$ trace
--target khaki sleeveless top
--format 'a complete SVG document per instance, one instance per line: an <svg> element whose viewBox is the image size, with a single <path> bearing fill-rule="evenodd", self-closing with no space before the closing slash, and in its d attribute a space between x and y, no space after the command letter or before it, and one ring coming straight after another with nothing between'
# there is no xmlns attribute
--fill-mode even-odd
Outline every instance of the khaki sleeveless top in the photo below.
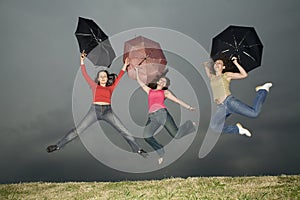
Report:
<svg viewBox="0 0 300 200"><path fill-rule="evenodd" d="M217 102L218 99L226 97L231 94L230 89L230 80L228 81L223 73L221 76L213 76L210 81L211 86L213 94L213 97L216 102Z"/></svg>

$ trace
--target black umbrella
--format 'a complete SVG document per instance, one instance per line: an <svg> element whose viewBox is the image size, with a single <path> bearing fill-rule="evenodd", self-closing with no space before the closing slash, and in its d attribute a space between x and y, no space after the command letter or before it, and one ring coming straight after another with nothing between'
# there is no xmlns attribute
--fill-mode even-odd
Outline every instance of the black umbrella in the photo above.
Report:
<svg viewBox="0 0 300 200"><path fill-rule="evenodd" d="M231 59L233 56L237 57L239 62L247 72L251 71L261 65L263 46L254 28L253 27L249 27L235 26L231 25L219 34L213 38L212 43L211 56L214 60L217 57L222 54ZM239 70L235 67L232 71L236 72Z"/></svg>
<svg viewBox="0 0 300 200"><path fill-rule="evenodd" d="M105 66L109 67L115 57L115 53L111 45L107 35L105 34L93 20L80 17L79 16L77 28L75 34L79 44L80 53L84 50L87 55L88 59L95 65L100 66Z"/></svg>

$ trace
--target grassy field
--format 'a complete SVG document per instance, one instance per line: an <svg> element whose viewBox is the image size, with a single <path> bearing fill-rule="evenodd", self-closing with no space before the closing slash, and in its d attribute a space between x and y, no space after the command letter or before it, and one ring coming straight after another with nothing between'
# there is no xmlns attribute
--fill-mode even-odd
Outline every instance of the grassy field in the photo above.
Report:
<svg viewBox="0 0 300 200"><path fill-rule="evenodd" d="M300 199L300 175L290 176L283 175L279 176L264 176L242 177L197 177L182 179L184 178L173 178L160 180L140 181L106 182L76 182L54 183L41 182L12 184L0 184L0 199L59 199L110 199L192 199L211 200L216 199L220 200L227 199L239 199L248 200L252 199L263 200L263 199L270 200L278 199L283 200L291 199L295 200Z"/></svg>

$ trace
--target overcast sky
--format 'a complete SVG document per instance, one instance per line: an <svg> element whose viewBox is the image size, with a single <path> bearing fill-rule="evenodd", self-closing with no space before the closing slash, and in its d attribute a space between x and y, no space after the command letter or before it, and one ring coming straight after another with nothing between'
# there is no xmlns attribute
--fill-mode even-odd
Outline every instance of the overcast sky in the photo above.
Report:
<svg viewBox="0 0 300 200"><path fill-rule="evenodd" d="M300 25L299 1L295 0L280 1L272 0L259 1L235 0L220 1L216 0L160 0L146 1L128 0L86 1L68 0L60 1L30 0L24 1L12 0L8 1L0 0L1 45L0 56L1 60L0 75L1 100L0 109L0 183L34 181L109 181L145 179L158 179L166 177L177 177L223 175L255 175L300 174L299 138L300 87L297 81L300 70L298 66ZM254 137L250 138L234 135L222 135L213 150L202 160L197 157L204 135L200 130L190 148L174 163L157 171L146 173L126 173L112 169L102 164L89 153L79 139L73 142L61 151L49 154L44 150L48 145L55 142L74 126L72 110L72 95L74 83L79 67L79 54L77 41L74 34L79 16L94 19L103 30L110 36L132 29L146 27L159 27L178 31L192 38L200 44L209 52L212 38L230 24L255 27L264 46L262 66L250 73L247 79L232 82L232 91L236 97L250 104L255 95L254 87L267 81L272 81L274 86L271 90L263 107L261 115L256 120L234 115L230 117L229 122L235 123L239 121L252 131ZM121 66L112 69L117 72Z"/></svg>

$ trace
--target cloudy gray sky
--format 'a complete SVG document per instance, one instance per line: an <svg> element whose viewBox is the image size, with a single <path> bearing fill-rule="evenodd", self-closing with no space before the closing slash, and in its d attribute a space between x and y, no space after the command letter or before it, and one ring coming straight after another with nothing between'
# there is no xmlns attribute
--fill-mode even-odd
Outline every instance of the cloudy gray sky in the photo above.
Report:
<svg viewBox="0 0 300 200"><path fill-rule="evenodd" d="M91 1L75 1L71 0L59 1L33 0L22 1L14 0L6 1L0 0L0 20L1 28L0 37L1 49L0 86L1 90L0 119L0 183L35 181L113 181L129 179L156 179L173 176L248 175L299 174L300 170L299 142L300 136L298 131L300 107L298 76L300 70L297 65L300 28L300 14L298 10L300 3L296 0L279 1L273 0L258 1L232 0L221 1L213 0L167 0L139 1L135 0ZM94 19L108 35L114 35L130 29L146 27L161 27L181 32L194 39L209 52L212 38L230 24L255 27L264 45L262 66L250 73L248 79L232 82L232 90L236 97L250 104L255 95L253 87L266 81L272 81L274 85L263 107L261 115L256 120L233 115L228 122L240 121L252 130L254 136L250 139L231 135L222 135L213 150L203 160L197 157L204 135L200 130L192 145L185 154L169 166L153 172L136 174L122 172L109 168L90 155L80 140L74 141L61 151L54 154L46 154L45 147L60 138L74 125L72 111L72 92L75 78L79 68L79 58L78 45L74 34L79 16Z"/></svg>

